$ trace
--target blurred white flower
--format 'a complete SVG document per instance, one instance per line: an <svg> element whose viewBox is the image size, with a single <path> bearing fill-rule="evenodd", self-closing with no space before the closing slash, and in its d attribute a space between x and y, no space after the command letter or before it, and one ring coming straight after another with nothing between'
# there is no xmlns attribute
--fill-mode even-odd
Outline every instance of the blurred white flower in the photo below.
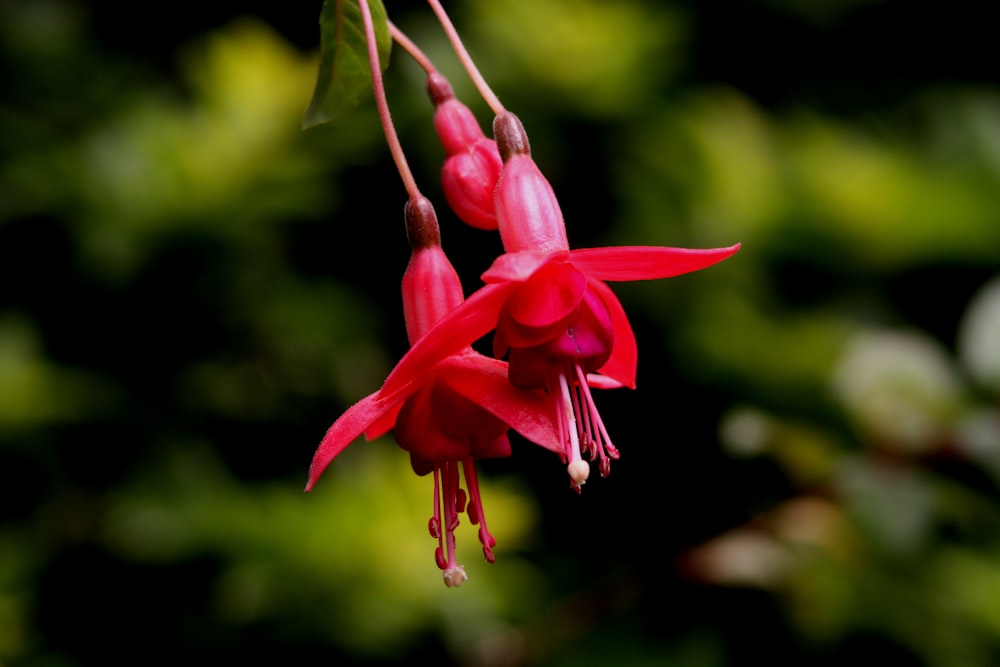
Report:
<svg viewBox="0 0 1000 667"><path fill-rule="evenodd" d="M872 442L914 453L926 451L940 434L951 426L961 399L962 389L958 375L947 353L937 342L918 332L880 330L858 332L848 343L833 375L833 390L865 437Z"/></svg>

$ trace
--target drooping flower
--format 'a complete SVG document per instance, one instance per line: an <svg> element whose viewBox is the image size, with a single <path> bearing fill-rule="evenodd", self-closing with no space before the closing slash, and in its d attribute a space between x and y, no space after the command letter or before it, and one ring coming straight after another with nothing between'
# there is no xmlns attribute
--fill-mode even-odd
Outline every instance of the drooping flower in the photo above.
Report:
<svg viewBox="0 0 1000 667"><path fill-rule="evenodd" d="M411 348L387 379L382 391L393 392L410 377L494 330L494 356L509 356L508 377L514 387L545 390L558 427L560 450L574 489L578 491L589 475L590 465L583 459L598 460L601 475L608 475L611 460L619 457L592 399L590 388L635 387L637 347L632 328L622 306L605 281L628 281L667 278L706 268L736 253L740 245L711 249L630 246L570 250L560 208L551 187L532 160L526 134L516 116L507 112L497 117L493 129L505 165L494 196L501 237L506 251L482 276L486 285L449 313Z"/></svg>
<svg viewBox="0 0 1000 667"><path fill-rule="evenodd" d="M470 109L456 98L452 89L446 78L438 72L431 72L427 79L427 90L435 106L434 125L447 156L442 168L442 187L446 201L460 219L471 226L486 230L496 230L498 225L494 207L493 194L503 166L496 143L484 134Z"/></svg>
<svg viewBox="0 0 1000 667"><path fill-rule="evenodd" d="M371 440L392 430L399 445L410 454L412 467L418 475L434 475L434 512L429 524L430 534L440 542L434 556L448 586L458 586L467 578L463 567L456 562L455 533L461 512L466 511L471 523L479 525L479 537L486 560L493 563L495 540L487 529L474 463L477 458L509 456L511 447L506 433L511 427L539 445L558 451L560 446L546 397L542 391L519 389L507 381L507 363L478 354L467 345L459 347L413 374L397 374L392 390L380 389L349 408L330 428L313 457L306 490L311 490L332 459L363 433ZM417 343L434 324L461 304L463 299L459 278L441 248L436 218L429 201L421 197L408 202L405 213L412 252L402 286L407 333L411 343ZM469 495L461 488L460 472L464 474Z"/></svg>

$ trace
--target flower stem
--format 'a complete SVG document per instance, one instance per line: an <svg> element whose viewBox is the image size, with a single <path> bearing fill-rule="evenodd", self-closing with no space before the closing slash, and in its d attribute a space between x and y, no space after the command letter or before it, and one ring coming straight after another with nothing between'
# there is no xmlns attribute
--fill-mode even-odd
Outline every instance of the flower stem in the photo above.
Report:
<svg viewBox="0 0 1000 667"><path fill-rule="evenodd" d="M493 92L474 63L450 19L438 0L427 0L445 31L460 61L481 95L487 103L496 116L506 111L497 96Z"/></svg>
<svg viewBox="0 0 1000 667"><path fill-rule="evenodd" d="M359 3L364 27L374 93L379 116L390 151L404 186L411 199L422 196L407 162L397 134L393 125L385 93L380 62L371 12L367 0L361 0Z"/></svg>
<svg viewBox="0 0 1000 667"><path fill-rule="evenodd" d="M411 40L393 23L389 20L389 27L392 39L398 43L420 66L428 75L437 71L433 64L430 60L416 44Z"/></svg>

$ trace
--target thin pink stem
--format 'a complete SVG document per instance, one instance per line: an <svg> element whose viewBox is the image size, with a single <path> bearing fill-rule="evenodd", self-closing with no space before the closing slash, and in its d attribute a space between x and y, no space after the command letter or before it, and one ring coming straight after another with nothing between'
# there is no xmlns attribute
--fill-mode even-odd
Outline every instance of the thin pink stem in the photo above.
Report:
<svg viewBox="0 0 1000 667"><path fill-rule="evenodd" d="M389 27L392 39L398 43L421 67L428 75L437 71L430 59L423 53L421 49L389 20Z"/></svg>
<svg viewBox="0 0 1000 667"><path fill-rule="evenodd" d="M460 61L477 88L480 94L487 103L496 116L506 111L499 99L493 92L477 68L447 14L438 0L427 0L445 31Z"/></svg>
<svg viewBox="0 0 1000 667"><path fill-rule="evenodd" d="M396 132L393 125L385 93L378 51L373 22L367 0L362 0L359 4L364 26L371 73L375 98L379 116L390 151L402 181L410 199L414 199L422 195L410 170Z"/></svg>

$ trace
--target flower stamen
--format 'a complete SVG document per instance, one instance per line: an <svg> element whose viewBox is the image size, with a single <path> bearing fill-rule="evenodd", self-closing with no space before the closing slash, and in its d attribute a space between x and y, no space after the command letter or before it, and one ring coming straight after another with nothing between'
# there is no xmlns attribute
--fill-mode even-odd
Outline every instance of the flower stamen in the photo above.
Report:
<svg viewBox="0 0 1000 667"><path fill-rule="evenodd" d="M483 554L488 563L495 563L495 556L492 549L496 544L495 538L489 533L482 507L482 503L474 461L470 457L462 462L469 493L469 502L467 511L471 524L479 526L479 539L483 547Z"/></svg>
<svg viewBox="0 0 1000 667"><path fill-rule="evenodd" d="M567 462L567 471L571 480L571 486L577 493L581 492L581 487L589 477L590 468L588 463L583 460L580 444L580 426L577 419L577 407L579 400L569 383L566 372L558 372L558 391L555 395L557 403L556 407L557 419L559 426L560 436L564 438L565 449L565 458Z"/></svg>
<svg viewBox="0 0 1000 667"><path fill-rule="evenodd" d="M597 461L601 476L606 477L610 472L610 462L619 458L619 451L614 446L593 400L585 373L578 363L570 360L565 370L558 373L552 393L555 398L559 437L564 444L563 458L571 481L571 487L579 493L582 485L589 477L590 467L588 461Z"/></svg>
<svg viewBox="0 0 1000 667"><path fill-rule="evenodd" d="M586 434L592 448L591 461L595 456L600 458L600 470L602 477L607 477L610 472L610 460L617 460L621 455L613 444L592 398L585 374L579 366L575 365L577 377L576 387L582 401L586 406L583 415L586 425Z"/></svg>
<svg viewBox="0 0 1000 667"><path fill-rule="evenodd" d="M449 461L436 466L433 471L434 481L434 513L428 524L430 535L438 540L438 546L435 551L435 559L438 566L443 572L444 583L449 587L457 587L468 578L463 565L457 564L455 531L460 523L460 513L466 512L471 523L479 527L478 536L483 548L484 557L490 564L495 562L493 548L497 542L488 529L483 511L482 500L473 457L458 461ZM469 494L461 487L460 472L464 471Z"/></svg>

